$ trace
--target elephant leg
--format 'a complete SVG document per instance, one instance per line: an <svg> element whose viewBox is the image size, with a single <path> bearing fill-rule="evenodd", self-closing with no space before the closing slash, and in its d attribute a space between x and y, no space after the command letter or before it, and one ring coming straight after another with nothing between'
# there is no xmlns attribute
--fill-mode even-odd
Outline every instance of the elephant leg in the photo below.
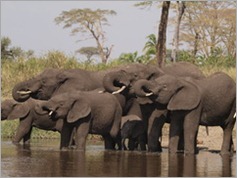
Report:
<svg viewBox="0 0 237 178"><path fill-rule="evenodd" d="M30 140L32 131L32 126L29 131L23 138L23 143L26 144L30 144Z"/></svg>
<svg viewBox="0 0 237 178"><path fill-rule="evenodd" d="M182 128L180 135L180 137L178 145L178 150L179 152L184 151L184 132Z"/></svg>
<svg viewBox="0 0 237 178"><path fill-rule="evenodd" d="M128 149L132 151L136 149L137 148L136 145L136 140L132 138L130 138L128 142Z"/></svg>
<svg viewBox="0 0 237 178"><path fill-rule="evenodd" d="M64 122L61 133L60 148L61 149L69 148L67 147L69 146L72 135L73 127L65 121Z"/></svg>
<svg viewBox="0 0 237 178"><path fill-rule="evenodd" d="M196 154L197 152L196 144L198 129L199 128L200 112L198 111L192 111L185 116L184 121L183 130L184 128L184 153L187 154Z"/></svg>
<svg viewBox="0 0 237 178"><path fill-rule="evenodd" d="M148 121L148 151L155 152L162 152L161 144L159 139L162 135L162 129L164 124L166 120L166 118L165 116L167 112L166 110L164 111L159 111L157 110L153 112Z"/></svg>
<svg viewBox="0 0 237 178"><path fill-rule="evenodd" d="M21 140L23 138L26 136L27 139L27 133L28 135L30 131L31 133L32 124L31 120L27 119L29 118L23 118L25 119L20 119L20 123L17 129L17 131L15 135L15 137L14 137L12 142L15 144L18 144Z"/></svg>
<svg viewBox="0 0 237 178"><path fill-rule="evenodd" d="M115 143L113 138L108 134L107 135L103 135L104 141L104 145L106 150L115 150Z"/></svg>
<svg viewBox="0 0 237 178"><path fill-rule="evenodd" d="M89 133L90 122L83 122L77 127L76 132L76 137L75 141L76 139L77 150L81 150L84 151L86 146L86 139Z"/></svg>
<svg viewBox="0 0 237 178"><path fill-rule="evenodd" d="M169 153L177 153L178 151L178 145L180 137L183 127L183 117L178 111L176 112L175 112L171 114L170 115L171 120L170 122L169 139L169 145L168 147Z"/></svg>
<svg viewBox="0 0 237 178"><path fill-rule="evenodd" d="M221 126L223 130L223 139L222 146L220 154L222 155L227 154L232 154L230 153L234 151L234 146L232 136L233 127L234 127L236 121L236 117L233 117L235 112L235 107L233 107L230 115L227 120L230 121L226 124L228 125Z"/></svg>
<svg viewBox="0 0 237 178"><path fill-rule="evenodd" d="M138 142L140 146L140 150L142 151L146 151L146 139L147 141L146 137L146 133L144 134L142 134L142 135L138 137Z"/></svg>

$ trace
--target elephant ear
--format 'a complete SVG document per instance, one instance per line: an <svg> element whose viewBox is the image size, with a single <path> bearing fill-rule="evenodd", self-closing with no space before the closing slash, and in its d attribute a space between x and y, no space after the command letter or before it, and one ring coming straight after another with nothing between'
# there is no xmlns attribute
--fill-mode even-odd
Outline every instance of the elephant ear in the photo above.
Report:
<svg viewBox="0 0 237 178"><path fill-rule="evenodd" d="M73 105L67 116L67 121L68 123L72 123L78 121L80 119L84 118L90 114L91 112L91 107L86 103L82 101L78 100L76 100L73 104Z"/></svg>
<svg viewBox="0 0 237 178"><path fill-rule="evenodd" d="M9 114L7 120L11 120L15 119L22 118L26 117L30 110L30 107L25 103L18 103L14 105L13 108L12 112Z"/></svg>
<svg viewBox="0 0 237 178"><path fill-rule="evenodd" d="M56 76L56 80L57 79L59 83L61 83L67 80L68 78L68 76L63 72L61 73L60 73Z"/></svg>
<svg viewBox="0 0 237 178"><path fill-rule="evenodd" d="M193 83L182 80L180 80L181 84L181 86L178 90L172 97L169 102L167 108L172 111L173 110L191 110L195 108L199 105L201 99L201 95L200 91L197 86Z"/></svg>

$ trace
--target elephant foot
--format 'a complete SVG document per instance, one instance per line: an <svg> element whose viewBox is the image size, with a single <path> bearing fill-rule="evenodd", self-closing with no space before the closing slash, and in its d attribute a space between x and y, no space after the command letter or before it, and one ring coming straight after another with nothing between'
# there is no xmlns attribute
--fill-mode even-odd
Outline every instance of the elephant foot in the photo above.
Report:
<svg viewBox="0 0 237 178"><path fill-rule="evenodd" d="M62 151L68 151L69 149L69 147L63 147L59 149Z"/></svg>
<svg viewBox="0 0 237 178"><path fill-rule="evenodd" d="M184 155L186 156L198 154L198 150L197 149L194 151L184 151Z"/></svg>
<svg viewBox="0 0 237 178"><path fill-rule="evenodd" d="M160 144L156 145L149 145L148 147L148 151L151 152L162 152L162 148Z"/></svg>
<svg viewBox="0 0 237 178"><path fill-rule="evenodd" d="M234 154L232 152L228 151L221 151L220 154L222 156L232 156Z"/></svg>
<svg viewBox="0 0 237 178"><path fill-rule="evenodd" d="M20 145L20 142L12 140L14 141L11 142L15 145Z"/></svg>

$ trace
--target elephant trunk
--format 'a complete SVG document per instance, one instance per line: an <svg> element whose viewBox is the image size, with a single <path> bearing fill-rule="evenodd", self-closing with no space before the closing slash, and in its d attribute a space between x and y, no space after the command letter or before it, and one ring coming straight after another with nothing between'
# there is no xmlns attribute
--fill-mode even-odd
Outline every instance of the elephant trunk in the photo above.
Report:
<svg viewBox="0 0 237 178"><path fill-rule="evenodd" d="M28 81L21 82L15 85L12 91L12 95L15 100L19 102L23 102L29 99L34 92L39 89L40 85L39 81L37 85L37 82L32 80L32 79L30 80L26 80ZM32 82L34 87L29 87L31 82Z"/></svg>
<svg viewBox="0 0 237 178"><path fill-rule="evenodd" d="M107 91L113 94L120 93L129 85L129 81L123 73L117 72L113 72L106 74L103 79L103 85L106 91Z"/></svg>
<svg viewBox="0 0 237 178"><path fill-rule="evenodd" d="M54 111L53 109L49 107L46 103L48 102L46 101L39 101L41 102L37 103L34 109L37 114L42 115L48 114L50 117Z"/></svg>
<svg viewBox="0 0 237 178"><path fill-rule="evenodd" d="M140 80L136 82L135 83L133 87L136 95L140 97L146 97L150 96L154 94L151 89L153 86L151 82L152 81L150 81L143 79L141 80Z"/></svg>

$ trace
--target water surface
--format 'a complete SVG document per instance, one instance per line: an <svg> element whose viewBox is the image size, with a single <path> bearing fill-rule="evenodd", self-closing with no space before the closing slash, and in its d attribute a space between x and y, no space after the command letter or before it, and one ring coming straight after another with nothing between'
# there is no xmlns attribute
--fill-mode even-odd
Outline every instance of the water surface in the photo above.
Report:
<svg viewBox="0 0 237 178"><path fill-rule="evenodd" d="M151 153L135 151L105 151L102 142L96 142L87 143L87 147L85 152L73 150L63 151L59 151L59 140L32 140L31 146L26 146L20 145L16 146L12 144L10 140L2 140L1 149L1 175L15 177L13 176L25 177L29 176L34 177L60 177L89 176L91 177L96 176L111 177L115 176L119 177L122 176L151 177L155 176L156 177L160 176L165 177L170 176L174 177L183 176L200 176L204 177L209 176L215 177L226 176L224 177L236 176L236 154L231 158L227 156L222 158L218 153L205 150L200 150L199 154L195 156L184 156L179 154L171 156L168 154L166 149L161 153Z"/></svg>

